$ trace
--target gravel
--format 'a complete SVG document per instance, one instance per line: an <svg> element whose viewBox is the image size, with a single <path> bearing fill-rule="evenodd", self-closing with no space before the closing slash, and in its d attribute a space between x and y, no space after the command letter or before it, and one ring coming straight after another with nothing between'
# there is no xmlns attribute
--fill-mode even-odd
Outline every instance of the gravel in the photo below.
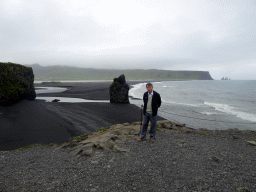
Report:
<svg viewBox="0 0 256 192"><path fill-rule="evenodd" d="M248 145L244 140L227 138L211 137L195 134L179 134L175 133L158 131L156 143L148 140L142 142L138 142L134 139L121 144L120 147L127 149L127 152L117 153L110 150L97 150L93 157L87 157L73 156L69 154L70 148L56 150L57 146L37 147L26 149L22 151L0 153L0 191L99 191L162 191L239 191L256 191L256 146Z"/></svg>

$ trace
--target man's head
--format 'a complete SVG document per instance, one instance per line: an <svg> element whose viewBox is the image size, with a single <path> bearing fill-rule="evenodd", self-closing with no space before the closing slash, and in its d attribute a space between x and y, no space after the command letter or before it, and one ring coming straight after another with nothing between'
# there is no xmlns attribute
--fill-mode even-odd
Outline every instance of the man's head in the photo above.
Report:
<svg viewBox="0 0 256 192"><path fill-rule="evenodd" d="M149 93L150 95L153 89L153 85L151 83L147 83L146 86L147 89Z"/></svg>

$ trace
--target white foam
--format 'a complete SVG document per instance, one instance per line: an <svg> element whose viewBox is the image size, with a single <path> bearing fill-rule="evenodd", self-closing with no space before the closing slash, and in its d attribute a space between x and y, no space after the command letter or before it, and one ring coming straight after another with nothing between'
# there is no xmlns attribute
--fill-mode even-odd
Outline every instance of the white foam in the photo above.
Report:
<svg viewBox="0 0 256 192"><path fill-rule="evenodd" d="M61 100L57 102L60 102L76 103L94 102L99 102L108 103L111 101L107 100L90 100L78 98L61 97L60 97L36 97L36 100L45 100L47 102L51 102L56 99Z"/></svg>
<svg viewBox="0 0 256 192"><path fill-rule="evenodd" d="M133 89L132 87L129 91L129 96L136 98L141 98L141 96L135 94L136 90L140 89L143 85L146 85L146 83L141 83L133 85Z"/></svg>
<svg viewBox="0 0 256 192"><path fill-rule="evenodd" d="M166 87L168 86L164 86L162 87Z"/></svg>
<svg viewBox="0 0 256 192"><path fill-rule="evenodd" d="M82 82L80 83L85 82L93 82L91 83L96 82L111 82L114 80L59 80L61 81L57 80L55 81L60 82L67 83L68 82L73 83L77 83ZM34 81L34 83L51 82L55 82L53 81Z"/></svg>
<svg viewBox="0 0 256 192"><path fill-rule="evenodd" d="M235 116L244 120L247 120L252 122L256 122L256 114L254 114L243 112L237 110L233 107L229 106L230 105L217 103L204 102L205 105L208 105L214 108L215 110L226 113L233 115L235 115Z"/></svg>
<svg viewBox="0 0 256 192"><path fill-rule="evenodd" d="M215 115L219 113L214 112L216 113L212 112L198 112L204 115Z"/></svg>
<svg viewBox="0 0 256 192"><path fill-rule="evenodd" d="M68 90L68 88L54 87L36 87L35 90L36 94L45 93L56 93L63 92L67 90Z"/></svg>
<svg viewBox="0 0 256 192"><path fill-rule="evenodd" d="M161 99L163 103L164 102L172 104L183 105L184 105L196 107L200 106L195 104L181 103L171 101L168 101Z"/></svg>

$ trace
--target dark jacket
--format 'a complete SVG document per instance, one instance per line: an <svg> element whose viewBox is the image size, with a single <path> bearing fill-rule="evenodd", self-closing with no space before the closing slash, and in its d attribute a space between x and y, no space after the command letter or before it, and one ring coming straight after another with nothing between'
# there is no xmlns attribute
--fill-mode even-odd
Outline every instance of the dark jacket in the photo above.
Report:
<svg viewBox="0 0 256 192"><path fill-rule="evenodd" d="M155 116L157 115L158 108L161 106L161 99L160 94L159 94L153 90L152 105L152 115ZM144 115L145 115L147 107L148 97L148 92L145 92L143 96L144 106L143 111Z"/></svg>

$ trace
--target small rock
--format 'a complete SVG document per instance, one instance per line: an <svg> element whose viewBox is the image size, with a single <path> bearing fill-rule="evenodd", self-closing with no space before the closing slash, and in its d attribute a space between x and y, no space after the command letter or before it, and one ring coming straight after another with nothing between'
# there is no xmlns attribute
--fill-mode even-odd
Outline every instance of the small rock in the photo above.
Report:
<svg viewBox="0 0 256 192"><path fill-rule="evenodd" d="M114 147L115 143L111 140L109 142L108 140L105 144L108 149L112 149Z"/></svg>
<svg viewBox="0 0 256 192"><path fill-rule="evenodd" d="M234 135L231 137L234 139L238 139L238 137Z"/></svg>
<svg viewBox="0 0 256 192"><path fill-rule="evenodd" d="M98 164L98 161L91 161L92 164Z"/></svg>
<svg viewBox="0 0 256 192"><path fill-rule="evenodd" d="M87 140L84 140L78 143L85 144L92 143L89 139L85 139Z"/></svg>
<svg viewBox="0 0 256 192"><path fill-rule="evenodd" d="M77 149L71 151L70 154L74 156L78 155L81 151L82 153L82 149L81 148L77 148Z"/></svg>
<svg viewBox="0 0 256 192"><path fill-rule="evenodd" d="M141 131L135 130L131 130L130 133L132 135L138 135L140 132Z"/></svg>
<svg viewBox="0 0 256 192"><path fill-rule="evenodd" d="M81 152L81 156L92 156L94 152L93 148L91 146L87 146L82 148L83 151Z"/></svg>
<svg viewBox="0 0 256 192"><path fill-rule="evenodd" d="M130 134L130 130L126 129L124 129L119 132L124 135L129 135Z"/></svg>
<svg viewBox="0 0 256 192"><path fill-rule="evenodd" d="M217 156L212 156L212 158L211 156L212 160L217 161L215 162L219 161L219 158Z"/></svg>
<svg viewBox="0 0 256 192"><path fill-rule="evenodd" d="M110 168L111 166L112 165L108 165L103 168Z"/></svg>
<svg viewBox="0 0 256 192"><path fill-rule="evenodd" d="M112 132L114 135L121 135L121 131L117 130L116 130Z"/></svg>
<svg viewBox="0 0 256 192"><path fill-rule="evenodd" d="M170 129L172 128L172 124L168 123L164 123L165 128Z"/></svg>
<svg viewBox="0 0 256 192"><path fill-rule="evenodd" d="M106 150L107 148L105 141L104 143L102 142L96 147L99 149L101 149Z"/></svg>
<svg viewBox="0 0 256 192"><path fill-rule="evenodd" d="M122 125L127 126L129 125L129 123L125 123Z"/></svg>
<svg viewBox="0 0 256 192"><path fill-rule="evenodd" d="M113 148L113 151L116 152L127 152L127 150L119 147L115 145Z"/></svg>
<svg viewBox="0 0 256 192"><path fill-rule="evenodd" d="M248 144L256 146L256 141L247 141Z"/></svg>
<svg viewBox="0 0 256 192"><path fill-rule="evenodd" d="M56 102L61 101L59 99L56 99L52 100L52 102Z"/></svg>
<svg viewBox="0 0 256 192"><path fill-rule="evenodd" d="M240 192L248 192L250 191L245 188L243 187L238 187L236 190Z"/></svg>

